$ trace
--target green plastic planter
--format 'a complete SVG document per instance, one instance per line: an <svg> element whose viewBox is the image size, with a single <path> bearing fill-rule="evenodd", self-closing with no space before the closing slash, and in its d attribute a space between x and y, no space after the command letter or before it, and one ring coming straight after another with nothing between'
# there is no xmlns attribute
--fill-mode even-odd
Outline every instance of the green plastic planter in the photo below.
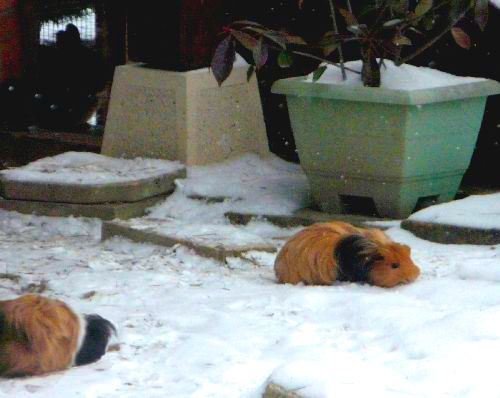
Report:
<svg viewBox="0 0 500 398"><path fill-rule="evenodd" d="M275 93L286 94L292 127L302 167L308 177L314 198L324 212L347 213L353 201L372 200L381 217L405 218L414 210L418 202L430 201L439 203L451 200L455 197L463 175L469 166L481 124L487 96L500 93L500 83L487 79L446 87L408 91L365 87L338 85L318 82L312 83L302 77L277 81L272 88Z"/></svg>

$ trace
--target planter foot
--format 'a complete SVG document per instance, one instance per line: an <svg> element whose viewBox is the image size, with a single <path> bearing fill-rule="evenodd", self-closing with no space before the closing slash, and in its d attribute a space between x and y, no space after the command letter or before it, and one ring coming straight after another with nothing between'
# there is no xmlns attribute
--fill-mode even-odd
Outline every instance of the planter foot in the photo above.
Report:
<svg viewBox="0 0 500 398"><path fill-rule="evenodd" d="M403 219L407 218L414 210L420 197L406 198L393 198L386 196L379 197L373 197L379 216L383 217Z"/></svg>

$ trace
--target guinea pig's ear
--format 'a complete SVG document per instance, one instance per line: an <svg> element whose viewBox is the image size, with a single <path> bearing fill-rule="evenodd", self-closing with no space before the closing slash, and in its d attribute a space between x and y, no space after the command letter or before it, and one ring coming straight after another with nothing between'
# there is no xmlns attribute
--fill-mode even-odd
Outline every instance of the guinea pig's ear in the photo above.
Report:
<svg viewBox="0 0 500 398"><path fill-rule="evenodd" d="M354 234L346 236L339 241L334 249L334 257L337 262L338 272L337 279L341 281L360 282L364 282L368 281L369 274L375 261L383 260L383 257L379 254L377 244L364 236Z"/></svg>

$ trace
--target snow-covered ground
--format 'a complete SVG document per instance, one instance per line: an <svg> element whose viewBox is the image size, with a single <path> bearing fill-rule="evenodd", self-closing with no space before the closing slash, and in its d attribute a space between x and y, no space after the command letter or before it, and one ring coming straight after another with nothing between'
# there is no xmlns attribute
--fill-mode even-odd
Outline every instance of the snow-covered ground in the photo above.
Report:
<svg viewBox="0 0 500 398"><path fill-rule="evenodd" d="M43 377L0 381L0 397L105 398L149 397L258 398L270 378L309 397L500 397L497 377L500 354L500 246L467 246L435 244L418 239L396 225L387 230L391 237L412 247L414 260L422 269L422 276L413 284L390 289L344 283L328 287L290 286L276 284L272 268L274 254L254 252L248 259L232 259L227 267L195 255L180 246L172 249L132 243L120 238L100 243L100 220L64 219L30 216L0 210L0 271L19 275L21 280L0 279L0 298L13 298L31 285L47 284L45 294L65 300L80 312L96 312L113 321L119 330L118 347L94 364ZM179 181L177 192L150 215L159 218L173 217L183 221L225 227L224 211L249 207L287 213L307 202L307 185L299 169L275 159L266 162L250 155L233 163L188 170L189 179ZM282 229L260 221L237 227L242 232L288 236L296 230ZM220 203L208 203L187 196L211 194L229 198Z"/></svg>
<svg viewBox="0 0 500 398"><path fill-rule="evenodd" d="M459 200L447 203L436 205L422 210L410 216L409 219L414 221L452 225L474 228L489 229L500 229L500 193L496 193L485 195L475 195Z"/></svg>
<svg viewBox="0 0 500 398"><path fill-rule="evenodd" d="M165 174L177 172L185 167L180 162L155 159L119 159L88 152L67 152L51 157L47 157L33 162L25 166L0 171L0 176L4 176L10 180L22 182L36 181L40 183L95 185L125 183L159 177Z"/></svg>

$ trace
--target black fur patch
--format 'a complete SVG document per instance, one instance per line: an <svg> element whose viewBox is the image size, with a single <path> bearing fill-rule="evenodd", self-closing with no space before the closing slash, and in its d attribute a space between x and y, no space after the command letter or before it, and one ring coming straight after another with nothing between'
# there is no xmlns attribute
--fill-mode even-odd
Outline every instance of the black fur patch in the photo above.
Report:
<svg viewBox="0 0 500 398"><path fill-rule="evenodd" d="M371 246L373 246L373 242L360 235L349 235L338 242L333 254L337 262L338 270L337 280L341 281L356 282L368 282L370 273L373 267L374 260L373 255L369 254Z"/></svg>
<svg viewBox="0 0 500 398"><path fill-rule="evenodd" d="M97 361L105 354L108 342L112 334L117 332L112 323L98 315L93 314L91 315L84 315L87 323L83 343L75 359L75 365L78 366L88 364Z"/></svg>

